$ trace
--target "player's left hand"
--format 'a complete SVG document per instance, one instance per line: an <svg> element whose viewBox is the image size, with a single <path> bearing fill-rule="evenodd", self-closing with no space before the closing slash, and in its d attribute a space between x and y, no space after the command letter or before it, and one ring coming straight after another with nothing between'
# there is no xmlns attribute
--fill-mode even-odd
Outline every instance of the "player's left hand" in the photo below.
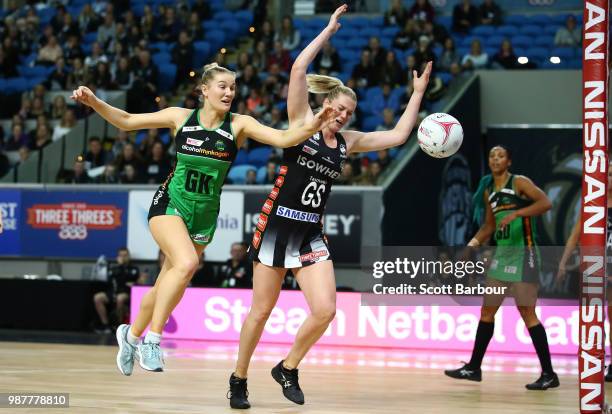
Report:
<svg viewBox="0 0 612 414"><path fill-rule="evenodd" d="M339 24L339 19L342 15L348 11L348 5L344 4L337 8L330 18L330 20L328 24L327 29L330 30L331 34L335 34L339 29L341 26L340 22Z"/></svg>
<svg viewBox="0 0 612 414"><path fill-rule="evenodd" d="M419 78L418 74L416 70L413 71L413 88L415 92L424 93L427 87L432 69L433 62L431 61L427 63L427 64L423 72Z"/></svg>
<svg viewBox="0 0 612 414"><path fill-rule="evenodd" d="M311 122L311 129L319 131L320 130L332 123L335 122L336 117L339 115L339 112L330 106L324 106L316 115Z"/></svg>
<svg viewBox="0 0 612 414"><path fill-rule="evenodd" d="M502 231L507 226L514 220L518 217L518 214L516 212L512 212L503 218L500 223L499 227Z"/></svg>

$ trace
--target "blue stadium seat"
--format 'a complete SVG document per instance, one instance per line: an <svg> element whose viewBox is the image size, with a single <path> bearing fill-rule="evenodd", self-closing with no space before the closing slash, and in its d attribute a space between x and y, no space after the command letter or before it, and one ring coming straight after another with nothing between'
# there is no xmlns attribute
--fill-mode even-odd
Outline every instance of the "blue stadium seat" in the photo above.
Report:
<svg viewBox="0 0 612 414"><path fill-rule="evenodd" d="M329 19L327 18L320 18L316 17L308 20L308 26L318 31L327 26Z"/></svg>
<svg viewBox="0 0 612 414"><path fill-rule="evenodd" d="M371 25L371 19L367 17L355 17L350 19L350 22L351 26L362 28L367 27ZM349 21L349 19L347 19L343 21L343 23Z"/></svg>
<svg viewBox="0 0 612 414"><path fill-rule="evenodd" d="M470 49L465 47L458 47L456 48L457 54L460 60L467 54L470 53Z"/></svg>
<svg viewBox="0 0 612 414"><path fill-rule="evenodd" d="M172 49L171 44L166 42L153 42L148 46L150 46L150 50L154 51L157 50L157 52L165 52L170 53Z"/></svg>
<svg viewBox="0 0 612 414"><path fill-rule="evenodd" d="M472 42L475 40L481 41L480 42L482 46L483 44L483 38L476 36L469 36L462 39L461 44L464 47L471 47Z"/></svg>
<svg viewBox="0 0 612 414"><path fill-rule="evenodd" d="M520 28L520 33L521 35L530 36L536 37L540 35L542 31L542 27L540 26L530 24L524 26Z"/></svg>
<svg viewBox="0 0 612 414"><path fill-rule="evenodd" d="M174 85L175 80L176 76L176 69L177 69L176 65L169 63L165 63L158 65L159 73L158 84L160 91L165 92L169 91Z"/></svg>
<svg viewBox="0 0 612 414"><path fill-rule="evenodd" d="M527 36L521 35L517 35L519 36L514 36L511 38L511 42L513 46L518 47L527 47L531 46L534 42L533 43L533 38Z"/></svg>
<svg viewBox="0 0 612 414"><path fill-rule="evenodd" d="M555 36L558 30L561 26L557 25L549 25L545 27L544 28L544 32L546 35L550 35Z"/></svg>
<svg viewBox="0 0 612 414"><path fill-rule="evenodd" d="M549 24L553 21L550 15L544 14L536 14L531 16L530 16L528 20L529 24L544 26Z"/></svg>
<svg viewBox="0 0 612 414"><path fill-rule="evenodd" d="M247 25L251 25L253 21L253 12L249 10L241 10L236 12L235 11L235 16L242 24Z"/></svg>
<svg viewBox="0 0 612 414"><path fill-rule="evenodd" d="M573 59L567 62L567 68L570 69L582 69L582 59Z"/></svg>
<svg viewBox="0 0 612 414"><path fill-rule="evenodd" d="M248 153L247 163L259 167L264 166L268 161L271 154L273 150L271 147L259 147L252 150Z"/></svg>
<svg viewBox="0 0 612 414"><path fill-rule="evenodd" d="M542 36L538 36L535 40L535 45L537 46L546 47L550 47L554 45L554 36L544 35L540 35Z"/></svg>
<svg viewBox="0 0 612 414"><path fill-rule="evenodd" d="M267 169L266 166L262 166L257 170L257 174L256 181L258 184L263 184L266 178L267 173Z"/></svg>
<svg viewBox="0 0 612 414"><path fill-rule="evenodd" d="M538 63L549 59L550 55L549 51L547 49L539 47L532 47L526 50L526 54L528 58L537 61Z"/></svg>
<svg viewBox="0 0 612 414"><path fill-rule="evenodd" d="M395 37L400 30L400 28L396 26L392 26L394 27L386 27L382 28L381 35L387 37Z"/></svg>
<svg viewBox="0 0 612 414"><path fill-rule="evenodd" d="M195 41L194 44L194 49L196 53L196 59L201 57L197 55L201 55L202 57L201 58L204 59L210 55L211 53L211 44L205 41Z"/></svg>
<svg viewBox="0 0 612 414"><path fill-rule="evenodd" d="M383 48L387 49L387 50L391 48L392 44L392 40L393 39L383 37L379 38L380 44Z"/></svg>
<svg viewBox="0 0 612 414"><path fill-rule="evenodd" d="M499 26L496 30L496 34L499 35L507 37L511 37L520 33L516 26L506 25L501 25L503 26Z"/></svg>
<svg viewBox="0 0 612 414"><path fill-rule="evenodd" d="M381 28L384 26L384 17L381 13L381 15L376 16L368 19L368 23L369 25Z"/></svg>
<svg viewBox="0 0 612 414"><path fill-rule="evenodd" d="M83 37L83 43L90 44L96 41L97 39L97 32L88 32L90 33L86 33Z"/></svg>
<svg viewBox="0 0 612 414"><path fill-rule="evenodd" d="M15 78L7 78L5 81L5 86L4 90L8 93L15 93L22 92L28 89L28 83L26 79L22 77Z"/></svg>
<svg viewBox="0 0 612 414"><path fill-rule="evenodd" d="M172 56L167 52L160 52L152 55L152 59L154 63L158 66L159 66L163 64L171 63L172 60Z"/></svg>
<svg viewBox="0 0 612 414"><path fill-rule="evenodd" d="M239 21L232 19L233 20L222 21L219 25L220 28L225 31L230 31L234 33L236 33L247 32L248 28L247 29L246 25L242 25Z"/></svg>
<svg viewBox="0 0 612 414"><path fill-rule="evenodd" d="M207 41L211 44L211 47L213 51L220 48L224 46L225 40L225 35L223 31L219 30L211 30L206 32L205 37Z"/></svg>
<svg viewBox="0 0 612 414"><path fill-rule="evenodd" d="M379 116L369 116L364 119L362 125L363 130L366 132L374 131L378 125L382 124L383 122L383 118Z"/></svg>
<svg viewBox="0 0 612 414"><path fill-rule="evenodd" d="M495 28L489 25L482 25L474 28L471 32L472 35L479 36L489 36L493 35L495 32Z"/></svg>
<svg viewBox="0 0 612 414"><path fill-rule="evenodd" d="M294 28L301 31L301 29L308 26L307 22L303 19L294 19L293 22Z"/></svg>
<svg viewBox="0 0 612 414"><path fill-rule="evenodd" d="M365 27L359 31L359 35L363 37L365 37L369 39L371 37L380 37L381 33L381 29L374 27Z"/></svg>
<svg viewBox="0 0 612 414"><path fill-rule="evenodd" d="M249 170L257 171L257 167L252 165L244 164L242 165L234 165L230 170L227 177L235 184L245 184L246 180L246 175Z"/></svg>
<svg viewBox="0 0 612 414"><path fill-rule="evenodd" d="M443 46L440 44L435 44L435 45L433 48L434 55L439 59L443 52Z"/></svg>
<svg viewBox="0 0 612 414"><path fill-rule="evenodd" d="M338 77L342 82L346 84L351 77L352 73L352 72L350 69L349 71L345 71L340 73L338 76Z"/></svg>
<svg viewBox="0 0 612 414"><path fill-rule="evenodd" d="M436 19L437 23L443 26L448 30L450 31L450 30L452 26L452 16L446 15L442 15L444 16L437 16Z"/></svg>
<svg viewBox="0 0 612 414"><path fill-rule="evenodd" d="M485 46L490 47L494 47L498 48L506 38L507 37L496 35L492 35L494 36L487 37L485 40Z"/></svg>
<svg viewBox="0 0 612 414"><path fill-rule="evenodd" d="M489 61L494 57L497 52L498 52L499 48L493 47L484 47L484 52L488 55L489 59Z"/></svg>
<svg viewBox="0 0 612 414"><path fill-rule="evenodd" d="M215 13L212 18L214 20L218 22L229 21L233 20L234 16L232 12L228 11L222 11Z"/></svg>
<svg viewBox="0 0 612 414"><path fill-rule="evenodd" d="M370 161L374 161L378 160L378 153L375 151L371 151L363 154L364 157L369 159Z"/></svg>
<svg viewBox="0 0 612 414"><path fill-rule="evenodd" d="M40 26L43 27L47 25L55 15L57 10L53 7L47 7L45 8L39 9L37 12L40 22Z"/></svg>
<svg viewBox="0 0 612 414"><path fill-rule="evenodd" d="M560 57L562 61L571 60L572 60L578 57L576 52L580 50L578 49L571 48L565 47L559 47L551 50L551 56L556 56Z"/></svg>
<svg viewBox="0 0 612 414"><path fill-rule="evenodd" d="M19 65L17 68L20 76L28 78L32 77L45 78L49 76L53 72L54 68L52 65L51 67L45 66L31 66L33 67L23 65Z"/></svg>
<svg viewBox="0 0 612 414"><path fill-rule="evenodd" d="M130 7L131 11L133 12L136 17L142 17L144 14L145 3L132 3Z"/></svg>
<svg viewBox="0 0 612 414"><path fill-rule="evenodd" d="M46 77L40 77L26 78L26 85L28 86L25 88L29 90L40 84L42 84L46 82L48 77L44 76Z"/></svg>
<svg viewBox="0 0 612 414"><path fill-rule="evenodd" d="M528 20L527 16L518 14L512 14L514 15L509 15L504 18L504 20L505 24L512 25L520 26L527 23L529 21Z"/></svg>
<svg viewBox="0 0 612 414"><path fill-rule="evenodd" d="M233 164L236 165L238 165L247 164L248 156L248 154L246 150L242 149L240 149L237 154L236 159L235 159Z"/></svg>
<svg viewBox="0 0 612 414"><path fill-rule="evenodd" d="M446 72L438 72L437 75L442 81L445 85L449 85L448 84L452 79L453 77L450 73Z"/></svg>
<svg viewBox="0 0 612 414"><path fill-rule="evenodd" d="M526 56L527 54L527 52L525 48L520 47L516 47L512 49L514 49L514 52L517 57Z"/></svg>
<svg viewBox="0 0 612 414"><path fill-rule="evenodd" d="M356 37L349 40L346 45L347 48L360 49L368 45L368 39L363 38L359 37Z"/></svg>

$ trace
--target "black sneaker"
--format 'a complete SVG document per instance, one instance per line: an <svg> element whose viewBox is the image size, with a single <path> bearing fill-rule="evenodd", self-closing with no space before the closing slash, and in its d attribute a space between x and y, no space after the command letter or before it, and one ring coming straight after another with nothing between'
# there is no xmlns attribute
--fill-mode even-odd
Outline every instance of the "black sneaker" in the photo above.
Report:
<svg viewBox="0 0 612 414"><path fill-rule="evenodd" d="M282 366L283 362L283 360L270 371L272 376L282 387L283 394L286 398L295 403L300 405L304 405L304 395L298 383L298 369L288 370Z"/></svg>
<svg viewBox="0 0 612 414"><path fill-rule="evenodd" d="M229 380L229 384L230 388L227 394L227 397L230 401L230 407L236 409L246 409L250 408L250 404L248 400L247 379L243 379L236 377L233 372Z"/></svg>
<svg viewBox="0 0 612 414"><path fill-rule="evenodd" d="M529 390L546 390L549 388L554 388L559 387L560 383L557 374L553 372L554 373L542 373L540 377L534 382L524 386Z"/></svg>
<svg viewBox="0 0 612 414"><path fill-rule="evenodd" d="M612 382L612 364L607 367L607 371L605 377L605 382Z"/></svg>
<svg viewBox="0 0 612 414"><path fill-rule="evenodd" d="M463 367L453 370L444 370L444 374L452 378L458 379L462 379L479 382L482 381L482 373L481 369L474 369L469 366L466 362Z"/></svg>

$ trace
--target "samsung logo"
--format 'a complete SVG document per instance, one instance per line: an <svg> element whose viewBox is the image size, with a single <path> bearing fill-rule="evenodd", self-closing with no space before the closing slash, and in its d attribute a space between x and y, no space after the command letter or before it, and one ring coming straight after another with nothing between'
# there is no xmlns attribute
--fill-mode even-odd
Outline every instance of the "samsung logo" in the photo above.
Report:
<svg viewBox="0 0 612 414"><path fill-rule="evenodd" d="M320 215L315 213L310 213L297 210L290 209L282 206L278 206L276 213L276 215L294 220L314 223L318 223L320 219Z"/></svg>

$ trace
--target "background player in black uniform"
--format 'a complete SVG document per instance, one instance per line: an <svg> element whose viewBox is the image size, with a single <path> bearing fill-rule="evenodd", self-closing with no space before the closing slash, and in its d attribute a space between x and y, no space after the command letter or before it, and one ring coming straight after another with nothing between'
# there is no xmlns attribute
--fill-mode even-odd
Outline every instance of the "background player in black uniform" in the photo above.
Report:
<svg viewBox="0 0 612 414"><path fill-rule="evenodd" d="M607 215L606 253L607 261L607 265L606 269L608 281L606 293L608 320L612 328L612 321L610 321L610 315L612 315L612 306L611 302L612 296L612 283L610 275L612 274L612 160L608 166L607 201L608 208ZM578 246L582 221L578 219L566 243L564 251L560 261L557 276L557 284L561 284L565 279L567 270L567 261L571 258L575 248ZM612 363L608 365L605 377L605 382L612 382ZM611 351L612 353L612 334L608 334L608 339Z"/></svg>
<svg viewBox="0 0 612 414"><path fill-rule="evenodd" d="M350 119L357 105L355 93L338 79L317 75L306 75L306 70L324 44L341 27L337 20L348 8L344 4L336 10L327 26L299 55L292 67L288 95L288 114L290 124L308 122L314 115L308 103L308 92L326 94L323 106L335 108L339 114L333 122L305 142L284 151L283 162L274 187L263 207L250 249L254 262L253 295L252 305L241 331L239 354L235 372L230 378L230 405L234 408L248 408L246 380L249 361L260 338L265 324L279 296L281 285L287 269L292 269L309 306L311 312L298 331L294 344L286 358L273 368L272 375L282 387L285 397L298 404L304 404L304 397L299 385L297 366L311 347L323 334L334 317L336 308L336 283L329 249L322 227L322 214L334 179L338 178L350 152L364 152L384 149L403 144L409 136L416 122L420 104L431 73L431 61L420 78L414 72L414 92L401 119L392 130L366 133L355 131L339 132Z"/></svg>
<svg viewBox="0 0 612 414"><path fill-rule="evenodd" d="M111 333L107 306L111 303L115 304L117 321L119 324L124 323L125 317L129 310L130 288L136 283L142 284L145 281L141 277L139 268L131 263L129 251L126 247L118 249L117 256L117 264L110 267L108 271L108 277L109 287L107 291L98 292L93 296L94 304L102 325L100 331L106 333Z"/></svg>

